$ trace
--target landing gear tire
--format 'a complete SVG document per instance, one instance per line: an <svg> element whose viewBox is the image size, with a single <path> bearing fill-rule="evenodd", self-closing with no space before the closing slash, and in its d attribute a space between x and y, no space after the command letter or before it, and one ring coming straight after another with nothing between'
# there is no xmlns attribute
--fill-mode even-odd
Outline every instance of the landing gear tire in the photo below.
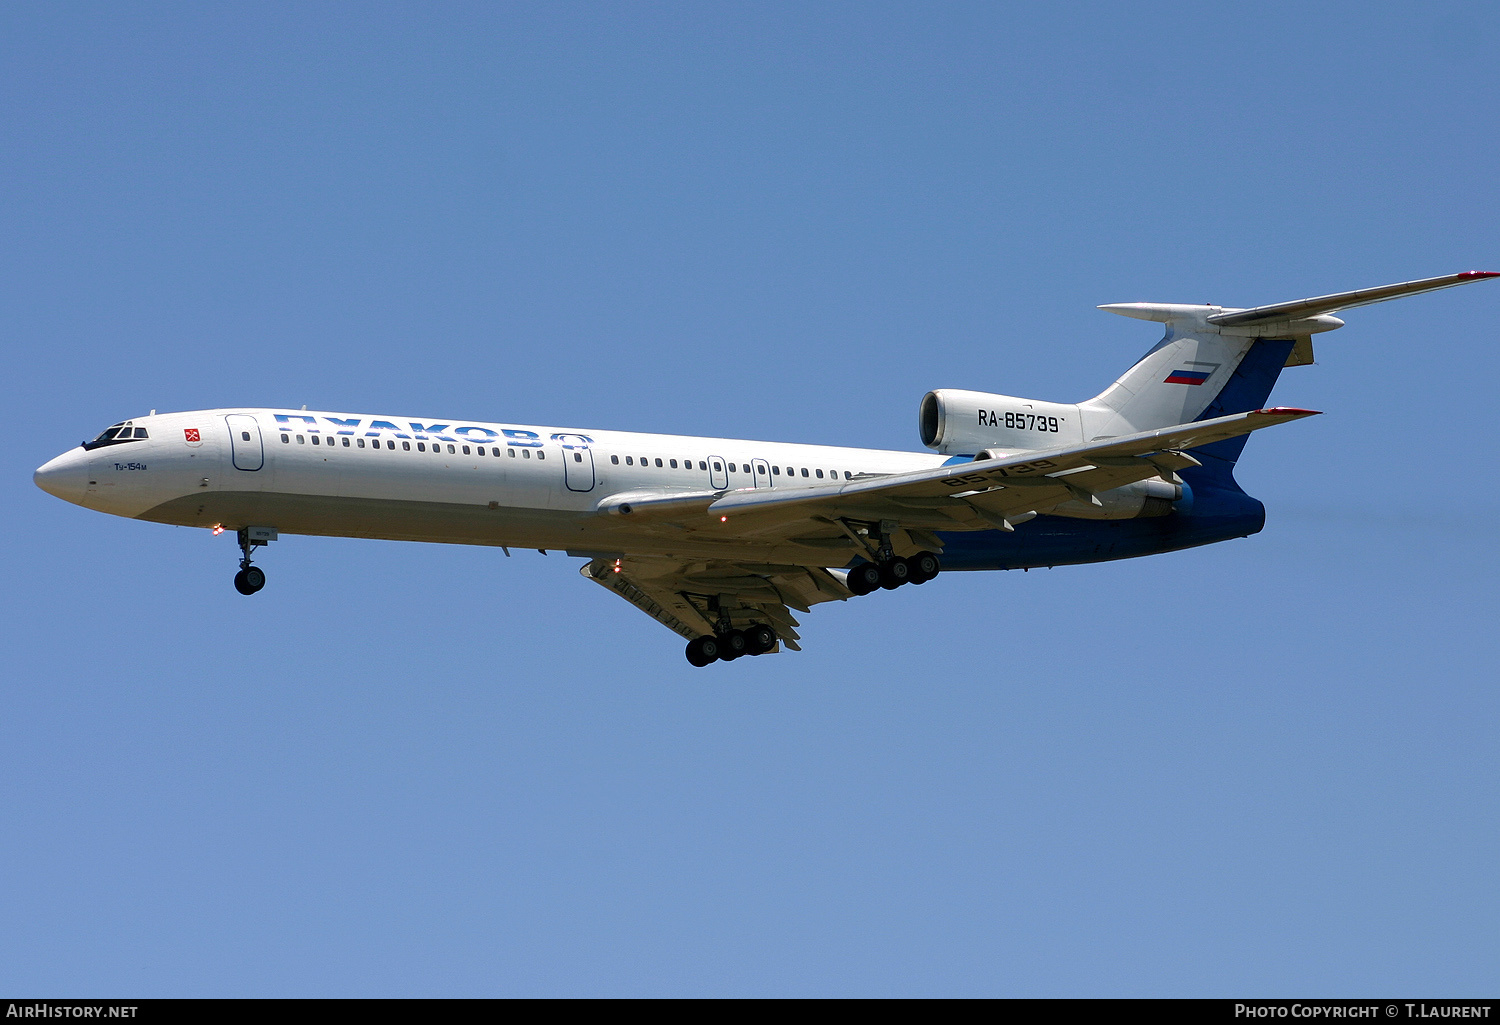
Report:
<svg viewBox="0 0 1500 1025"><path fill-rule="evenodd" d="M732 661L748 653L748 643L745 633L736 629L723 634L718 638L720 649L719 657L726 661Z"/></svg>
<svg viewBox="0 0 1500 1025"><path fill-rule="evenodd" d="M777 637L774 631L768 625L760 624L751 627L744 632L747 644L747 653L751 655L759 655L770 651L777 642Z"/></svg>
<svg viewBox="0 0 1500 1025"><path fill-rule="evenodd" d="M912 577L910 566L904 558L897 557L884 562L879 569L879 585L887 590L893 590L911 581Z"/></svg>
<svg viewBox="0 0 1500 1025"><path fill-rule="evenodd" d="M237 591L243 595L252 595L265 587L266 579L264 572L256 566L250 566L237 572L234 578L234 585Z"/></svg>
<svg viewBox="0 0 1500 1025"><path fill-rule="evenodd" d="M941 565L937 555L929 551L922 551L911 557L907 561L911 574L910 583L921 584L936 577L941 570Z"/></svg>
<svg viewBox="0 0 1500 1025"><path fill-rule="evenodd" d="M872 563L862 563L849 571L847 578L847 586L857 596L867 595L880 587L882 582L880 566Z"/></svg>
<svg viewBox="0 0 1500 1025"><path fill-rule="evenodd" d="M711 636L703 636L689 642L686 649L687 660L695 667L704 667L718 660L720 653L718 638Z"/></svg>

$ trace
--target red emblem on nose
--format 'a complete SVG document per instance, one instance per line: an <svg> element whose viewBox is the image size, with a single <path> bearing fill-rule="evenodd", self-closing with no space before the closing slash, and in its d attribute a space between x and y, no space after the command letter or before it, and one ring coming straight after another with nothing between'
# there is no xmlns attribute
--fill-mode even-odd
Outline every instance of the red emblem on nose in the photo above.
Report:
<svg viewBox="0 0 1500 1025"><path fill-rule="evenodd" d="M201 442L199 429L193 428L184 429L185 439L188 442Z"/></svg>

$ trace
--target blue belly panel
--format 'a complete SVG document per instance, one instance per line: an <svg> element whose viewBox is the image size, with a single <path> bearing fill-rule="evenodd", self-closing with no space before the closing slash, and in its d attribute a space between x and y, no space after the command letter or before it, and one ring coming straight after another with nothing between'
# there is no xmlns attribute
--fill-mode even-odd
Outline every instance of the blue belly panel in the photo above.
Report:
<svg viewBox="0 0 1500 1025"><path fill-rule="evenodd" d="M1108 521L1086 520L1043 515L1016 526L1015 531L939 532L945 547L941 557L944 570L983 570L1043 567L1125 559L1183 549L1258 533L1264 525L1264 505L1237 488L1223 489L1201 483L1189 490L1168 516Z"/></svg>

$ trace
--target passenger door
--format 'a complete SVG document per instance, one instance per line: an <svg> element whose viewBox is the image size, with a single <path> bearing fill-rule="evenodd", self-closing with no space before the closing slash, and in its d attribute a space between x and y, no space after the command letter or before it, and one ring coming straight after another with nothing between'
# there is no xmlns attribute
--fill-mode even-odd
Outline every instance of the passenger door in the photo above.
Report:
<svg viewBox="0 0 1500 1025"><path fill-rule="evenodd" d="M581 492L591 491L595 485L595 471L591 447L591 439L585 436L569 434L557 434L552 437L560 444L565 470L565 484L570 491Z"/></svg>
<svg viewBox="0 0 1500 1025"><path fill-rule="evenodd" d="M754 488L765 488L771 486L771 477L768 463L762 459L756 459L752 461L753 481Z"/></svg>
<svg viewBox="0 0 1500 1025"><path fill-rule="evenodd" d="M254 416L243 414L230 414L225 417L230 436L233 467L239 470L260 471L264 464L264 453L262 437L258 422Z"/></svg>
<svg viewBox="0 0 1500 1025"><path fill-rule="evenodd" d="M715 455L709 457L710 488L714 490L724 490L728 488L728 477L725 460L721 457Z"/></svg>

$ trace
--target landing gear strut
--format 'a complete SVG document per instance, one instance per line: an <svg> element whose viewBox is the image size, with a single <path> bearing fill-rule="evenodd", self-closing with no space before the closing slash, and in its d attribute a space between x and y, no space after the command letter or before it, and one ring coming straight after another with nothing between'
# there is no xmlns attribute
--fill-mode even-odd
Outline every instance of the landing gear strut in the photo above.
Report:
<svg viewBox="0 0 1500 1025"><path fill-rule="evenodd" d="M256 593L265 586L266 578L264 571L252 564L251 558L252 550L256 547L262 547L277 539L277 531L271 528L259 527L248 527L239 529L237 536L242 555L239 571L234 576L234 586L238 592L247 596Z"/></svg>

